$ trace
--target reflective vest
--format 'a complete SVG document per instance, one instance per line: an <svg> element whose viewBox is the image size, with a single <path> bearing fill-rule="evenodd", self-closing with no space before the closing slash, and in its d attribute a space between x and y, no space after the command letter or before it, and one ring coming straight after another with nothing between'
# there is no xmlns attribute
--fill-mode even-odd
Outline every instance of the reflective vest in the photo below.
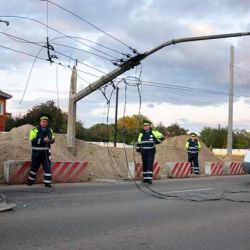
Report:
<svg viewBox="0 0 250 250"><path fill-rule="evenodd" d="M39 125L38 127L34 127L30 132L29 138L31 142L32 146L32 149L37 148L41 148L39 149L45 148L43 149L48 149L50 148L50 144L53 143L54 139L53 130L47 127L43 130ZM52 141L53 142L49 143L44 142L44 138L47 137L51 139Z"/></svg>
<svg viewBox="0 0 250 250"><path fill-rule="evenodd" d="M196 139L194 141L191 139L189 139L186 143L186 145L185 146L188 152L189 153L194 154L198 154L199 150L201 147L201 146L200 142Z"/></svg>
<svg viewBox="0 0 250 250"><path fill-rule="evenodd" d="M142 151L141 150L145 151L146 150L150 150L155 149L155 144L159 144L160 143L164 140L164 137L159 131L151 129L148 131L142 130L139 135L138 138L138 140L136 146L137 152L138 150Z"/></svg>

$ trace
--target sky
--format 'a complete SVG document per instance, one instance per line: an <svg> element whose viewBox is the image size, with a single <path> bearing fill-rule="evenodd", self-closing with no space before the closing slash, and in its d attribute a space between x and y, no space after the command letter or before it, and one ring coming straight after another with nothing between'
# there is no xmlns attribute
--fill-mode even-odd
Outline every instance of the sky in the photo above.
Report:
<svg viewBox="0 0 250 250"><path fill-rule="evenodd" d="M0 22L0 51L1 55L0 72L1 77L0 90L13 96L7 103L7 111L15 117L25 114L35 106L52 99L58 107L67 113L70 81L73 66L76 65L78 71L77 92L83 89L118 67L121 63L138 54L147 52L165 42L181 38L243 32L250 32L250 1L244 0L209 0L205 1L193 0L118 0L55 0L51 1L31 0L0 1L0 20L9 22L8 27L5 22ZM176 123L190 131L200 132L204 127L227 127L230 72L230 49L234 48L233 80L234 84L233 129L250 129L250 36L180 43L170 45L145 58L141 63L113 80L113 84L107 84L77 102L77 120L81 121L86 128L98 123L113 123L115 118L115 97L114 85L119 87L118 106L118 118L128 115L141 114L148 117L157 126L160 122L166 126Z"/></svg>

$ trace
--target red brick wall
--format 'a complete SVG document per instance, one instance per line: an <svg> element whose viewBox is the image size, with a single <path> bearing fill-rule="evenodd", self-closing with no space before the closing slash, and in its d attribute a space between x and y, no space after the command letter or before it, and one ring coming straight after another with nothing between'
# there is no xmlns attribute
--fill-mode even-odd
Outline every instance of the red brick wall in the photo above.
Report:
<svg viewBox="0 0 250 250"><path fill-rule="evenodd" d="M7 117L6 114L6 99L2 98L0 98L0 103L3 104L4 107L3 112L3 116L1 113L0 116L0 131L5 131L5 125Z"/></svg>

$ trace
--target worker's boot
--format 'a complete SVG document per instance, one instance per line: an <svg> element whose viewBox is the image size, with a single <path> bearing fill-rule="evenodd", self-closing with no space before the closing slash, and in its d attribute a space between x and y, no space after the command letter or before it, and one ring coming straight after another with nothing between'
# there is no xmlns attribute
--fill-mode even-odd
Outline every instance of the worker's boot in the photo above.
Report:
<svg viewBox="0 0 250 250"><path fill-rule="evenodd" d="M33 181L29 179L28 180L27 186L28 184L28 186L32 186L33 185Z"/></svg>
<svg viewBox="0 0 250 250"><path fill-rule="evenodd" d="M47 187L51 188L53 186L49 183L45 183L45 185L44 183L45 187Z"/></svg>

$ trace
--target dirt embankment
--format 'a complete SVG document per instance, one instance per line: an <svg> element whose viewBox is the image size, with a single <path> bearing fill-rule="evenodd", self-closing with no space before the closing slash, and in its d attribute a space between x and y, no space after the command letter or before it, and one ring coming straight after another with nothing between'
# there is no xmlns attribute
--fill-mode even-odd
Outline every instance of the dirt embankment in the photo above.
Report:
<svg viewBox="0 0 250 250"><path fill-rule="evenodd" d="M66 143L66 134L55 134L56 141L52 148L52 161L83 161L85 160L89 162L89 171L91 177L98 178L103 178L119 176L122 177L127 177L128 170L127 166L127 162L134 161L140 161L140 155L130 148L108 148L80 140L76 140L77 153L75 156L68 151ZM30 130L32 129L32 125L24 125L13 129L7 133L0 133L0 182L3 182L3 177L4 161L9 160L30 160L31 154L31 146L28 138ZM161 144L157 146L156 160L159 162L160 166L164 166L166 162L173 161L187 161L187 153L184 146L186 141L189 137L187 136L177 136L166 140ZM201 172L204 172L205 161L223 161L223 159L216 157L201 141L202 147L199 156L199 160L201 168Z"/></svg>

